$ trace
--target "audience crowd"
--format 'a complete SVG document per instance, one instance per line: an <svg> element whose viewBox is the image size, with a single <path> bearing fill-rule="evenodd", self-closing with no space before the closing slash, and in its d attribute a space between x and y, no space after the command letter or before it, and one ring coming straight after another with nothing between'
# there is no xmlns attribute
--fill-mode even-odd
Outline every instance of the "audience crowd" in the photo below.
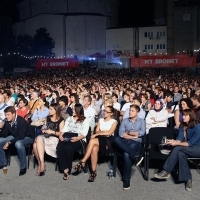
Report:
<svg viewBox="0 0 200 200"><path fill-rule="evenodd" d="M172 146L182 146L179 148L175 148L164 167L165 170L155 176L158 178L168 178L169 174L181 155L185 152L184 156L188 155L189 148L195 146L199 146L200 136L192 129L199 130L199 126L196 125L200 119L200 83L199 76L190 74L184 69L142 69L137 71L133 69L100 69L96 68L90 69L55 69L35 70L17 78L1 79L0 84L0 167L7 170L6 152L12 145L16 147L20 163L20 171L19 175L24 175L27 169L26 162L26 155L25 146L28 144L33 144L33 153L38 163L37 176L41 176L45 175L46 166L44 162L44 153L58 159L60 169L63 173L63 179L68 180L72 170L76 173L86 170L86 163L89 158L91 159L91 175L87 181L93 182L98 174L96 170L99 154L103 155L107 152L112 152L114 143L124 152L124 158L123 189L130 189L131 169L133 160L137 166L142 162L143 158L139 154L141 147L141 139L143 135L148 134L150 129L156 127L170 127L177 131L178 135L176 145L169 139L168 144ZM76 166L72 167L72 163L75 152L87 146L86 151L82 159ZM186 190L191 191L192 178L188 169L186 178L181 171L180 181L186 181ZM200 157L200 150L195 149L195 155ZM186 165L184 160L181 157L180 161ZM87 135L91 133L91 137L88 139ZM35 126L35 130L30 128ZM174 165L169 163L173 161ZM192 138L192 142L188 141Z"/></svg>

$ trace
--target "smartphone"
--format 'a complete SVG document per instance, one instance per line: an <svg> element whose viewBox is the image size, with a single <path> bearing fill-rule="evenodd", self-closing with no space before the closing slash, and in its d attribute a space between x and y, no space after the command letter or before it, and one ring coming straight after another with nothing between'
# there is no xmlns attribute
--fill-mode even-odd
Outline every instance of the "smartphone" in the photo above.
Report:
<svg viewBox="0 0 200 200"><path fill-rule="evenodd" d="M167 140L167 137L165 136L162 137L162 142L160 143L165 144L166 144Z"/></svg>

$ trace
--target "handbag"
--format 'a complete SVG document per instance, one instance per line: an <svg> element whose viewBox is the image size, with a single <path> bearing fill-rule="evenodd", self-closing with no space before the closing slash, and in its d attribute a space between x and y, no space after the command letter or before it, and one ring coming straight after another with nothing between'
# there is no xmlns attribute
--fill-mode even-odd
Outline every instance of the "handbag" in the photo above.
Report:
<svg viewBox="0 0 200 200"><path fill-rule="evenodd" d="M65 141L69 141L72 137L77 137L78 135L78 133L66 132L61 136L63 137Z"/></svg>
<svg viewBox="0 0 200 200"><path fill-rule="evenodd" d="M26 121L30 123L30 118L32 117L32 113L31 112L35 104L38 100L38 98L33 104L29 112L28 111L28 115L27 113L24 117Z"/></svg>
<svg viewBox="0 0 200 200"><path fill-rule="evenodd" d="M34 120L31 124L31 125L39 127L37 126L40 126L44 125L44 120L40 119L36 119L38 120Z"/></svg>

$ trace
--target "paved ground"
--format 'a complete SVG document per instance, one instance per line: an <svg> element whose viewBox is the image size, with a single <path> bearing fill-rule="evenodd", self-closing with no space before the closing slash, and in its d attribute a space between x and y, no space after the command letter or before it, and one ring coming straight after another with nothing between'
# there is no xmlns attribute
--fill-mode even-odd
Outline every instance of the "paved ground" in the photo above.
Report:
<svg viewBox="0 0 200 200"><path fill-rule="evenodd" d="M99 200L133 200L164 200L168 199L175 200L196 200L200 199L200 175L198 171L192 168L193 180L193 190L190 192L185 191L184 184L174 184L172 179L160 182L156 182L152 180L155 169L150 169L150 181L144 181L137 167L133 167L133 173L130 190L126 191L122 190L122 183L119 174L113 180L109 180L105 173L108 171L108 163L103 163L98 166L98 175L94 183L88 183L87 180L90 174L84 175L83 173L76 177L70 175L70 179L67 181L62 180L62 174L54 171L54 163L46 163L47 167L46 173L44 177L37 177L34 175L36 170L32 166L32 161L30 168L24 176L20 177L18 175L18 162L16 157L11 157L11 165L8 170L8 174L4 175L2 169L0 172L0 200L48 200Z"/></svg>

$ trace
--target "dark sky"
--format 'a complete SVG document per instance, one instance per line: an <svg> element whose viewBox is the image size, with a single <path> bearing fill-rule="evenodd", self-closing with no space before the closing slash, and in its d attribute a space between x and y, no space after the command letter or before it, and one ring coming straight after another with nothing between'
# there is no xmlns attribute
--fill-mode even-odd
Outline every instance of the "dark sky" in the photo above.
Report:
<svg viewBox="0 0 200 200"><path fill-rule="evenodd" d="M120 0L119 15L119 26L122 27L132 27L145 26L149 26L154 25L154 0Z"/></svg>

